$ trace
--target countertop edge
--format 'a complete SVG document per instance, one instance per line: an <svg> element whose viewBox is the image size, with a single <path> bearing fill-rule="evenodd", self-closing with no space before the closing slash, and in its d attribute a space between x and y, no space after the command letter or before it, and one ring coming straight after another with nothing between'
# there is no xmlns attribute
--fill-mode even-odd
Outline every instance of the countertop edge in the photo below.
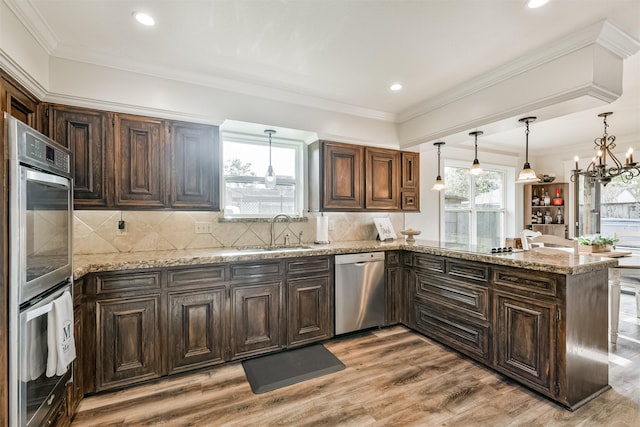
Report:
<svg viewBox="0 0 640 427"><path fill-rule="evenodd" d="M373 251L403 250L412 252L429 254L510 267L522 268L561 274L579 274L618 266L618 260L583 256L575 257L569 254L557 256L532 253L527 251L507 254L488 254L455 250L439 247L438 242L406 243L402 239L391 242L367 241L356 241L314 246L310 249L259 252L239 251L235 248L219 248L190 250L158 251L85 255L74 256L74 279L78 279L88 274L100 272L187 266L213 264L227 262L245 262L257 260L293 258L312 256L333 255Z"/></svg>

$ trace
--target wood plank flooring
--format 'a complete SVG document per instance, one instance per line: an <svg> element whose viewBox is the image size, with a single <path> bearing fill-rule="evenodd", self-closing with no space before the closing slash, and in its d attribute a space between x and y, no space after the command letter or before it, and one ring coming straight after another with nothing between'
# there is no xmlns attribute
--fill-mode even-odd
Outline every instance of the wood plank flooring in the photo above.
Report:
<svg viewBox="0 0 640 427"><path fill-rule="evenodd" d="M577 410L572 412L451 350L403 327L395 327L333 340L324 345L346 365L345 370L260 395L252 394L241 364L236 363L193 374L167 379L122 391L89 397L82 401L71 427L95 426L404 426L640 426L640 319L636 319L635 300L631 295L622 295L619 343L610 349L610 382L612 389Z"/></svg>

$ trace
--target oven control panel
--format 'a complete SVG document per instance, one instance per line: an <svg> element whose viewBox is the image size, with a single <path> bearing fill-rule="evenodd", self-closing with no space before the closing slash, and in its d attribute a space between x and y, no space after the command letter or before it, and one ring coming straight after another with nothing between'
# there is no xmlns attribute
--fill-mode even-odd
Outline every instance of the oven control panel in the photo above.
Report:
<svg viewBox="0 0 640 427"><path fill-rule="evenodd" d="M25 154L30 160L42 165L46 165L55 170L68 174L70 166L70 157L69 153L64 151L48 142L30 133L26 133Z"/></svg>

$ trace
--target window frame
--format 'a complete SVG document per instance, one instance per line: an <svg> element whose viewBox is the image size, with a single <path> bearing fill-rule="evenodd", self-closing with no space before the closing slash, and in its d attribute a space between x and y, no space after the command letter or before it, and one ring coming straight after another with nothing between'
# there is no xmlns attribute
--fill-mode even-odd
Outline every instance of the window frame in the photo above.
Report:
<svg viewBox="0 0 640 427"><path fill-rule="evenodd" d="M476 208L475 197L476 193L475 176L468 173L470 169L469 163L457 160L445 160L443 167L443 176L446 175L445 171L447 167L452 168L465 169L467 172L467 177L469 186L469 194L470 206L467 208L452 208L446 206L446 189L442 191L443 227L443 239L447 242L446 217L446 212L469 212L470 216L470 232L469 245L478 245L478 213L484 212L501 214L501 233L499 237L500 241L504 242L508 232L508 220L509 211L508 206L509 194L508 183L509 178L513 173L508 167L496 165L483 164L482 166L484 171L494 171L502 173L502 207L498 209L482 208ZM445 188L447 185L447 181L445 176Z"/></svg>
<svg viewBox="0 0 640 427"><path fill-rule="evenodd" d="M249 176L228 179L224 171L224 152L225 142L230 142L250 145L263 146L268 146L268 136L255 134L230 131L221 131L220 158L220 172L221 176L220 185L221 203L224 219L256 219L271 218L276 214L272 213L258 214L260 213L249 213L229 214L225 208L226 188L227 182L244 183L258 183L264 180L264 176L258 175L254 177L247 177ZM290 148L294 149L296 163L294 167L296 176L294 179L288 178L282 178L278 176L277 181L277 185L295 185L294 199L295 213L284 212L292 218L302 218L305 207L304 199L305 195L306 175L306 143L302 140L272 136L272 147L285 148Z"/></svg>

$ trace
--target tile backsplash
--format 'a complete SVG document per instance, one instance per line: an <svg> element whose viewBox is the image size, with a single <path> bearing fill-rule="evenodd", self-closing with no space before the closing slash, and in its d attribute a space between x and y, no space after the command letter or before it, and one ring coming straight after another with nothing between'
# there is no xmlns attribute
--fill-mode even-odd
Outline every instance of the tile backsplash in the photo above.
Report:
<svg viewBox="0 0 640 427"><path fill-rule="evenodd" d="M270 244L270 224L266 222L218 222L223 212L183 211L123 211L79 210L74 212L74 254L91 254L161 250L216 248L235 246L260 245ZM329 238L331 242L363 240L372 240L376 238L377 232L373 222L374 217L389 217L396 233L403 229L404 217L403 213L325 213L329 218ZM299 231L303 231L303 243L312 244L316 238L316 219L319 213L306 213L308 221L287 223L278 221L275 226L276 243L283 243L284 236L288 233L292 244L298 242ZM211 233L195 233L196 223L204 223L211 228ZM126 226L123 232L117 229L119 219L124 219Z"/></svg>

